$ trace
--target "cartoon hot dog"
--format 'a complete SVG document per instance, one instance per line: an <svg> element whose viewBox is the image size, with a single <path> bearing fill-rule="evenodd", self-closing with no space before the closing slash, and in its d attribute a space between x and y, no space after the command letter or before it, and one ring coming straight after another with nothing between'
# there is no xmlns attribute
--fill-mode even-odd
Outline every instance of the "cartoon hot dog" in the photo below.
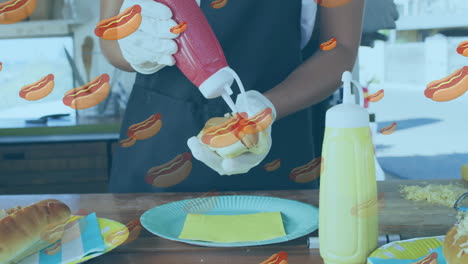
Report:
<svg viewBox="0 0 468 264"><path fill-rule="evenodd" d="M290 179L298 183L306 183L312 181L316 179L320 176L321 161L321 157L319 157L314 159L310 162L302 166L296 168L291 171L290 175Z"/></svg>
<svg viewBox="0 0 468 264"><path fill-rule="evenodd" d="M268 128L272 122L272 109L268 107L266 108L250 118L246 119L242 119L240 122L240 127L242 132L246 134L252 134L257 133L264 130Z"/></svg>
<svg viewBox="0 0 468 264"><path fill-rule="evenodd" d="M61 242L58 242L49 247L44 250L44 253L47 255L54 255L58 253L60 251L61 247Z"/></svg>
<svg viewBox="0 0 468 264"><path fill-rule="evenodd" d="M352 1L353 0L314 0L317 4L323 7L332 8L338 7L342 5L346 4Z"/></svg>
<svg viewBox="0 0 468 264"><path fill-rule="evenodd" d="M160 130L162 126L162 119L161 121L162 115L158 113L151 116L145 120L139 123L133 125L129 127L127 131L127 135L131 138L138 140L144 140L152 137L156 135Z"/></svg>
<svg viewBox="0 0 468 264"><path fill-rule="evenodd" d="M1 61L0 63L0 71L2 71L3 67L3 65Z"/></svg>
<svg viewBox="0 0 468 264"><path fill-rule="evenodd" d="M437 261L438 255L436 252L434 252L432 253L420 260L416 262L412 263L413 264L438 264L438 259Z"/></svg>
<svg viewBox="0 0 468 264"><path fill-rule="evenodd" d="M377 102L381 100L382 98L383 100L384 94L384 90L382 89L380 90L375 93L368 96L367 97L368 101L373 102Z"/></svg>
<svg viewBox="0 0 468 264"><path fill-rule="evenodd" d="M271 257L264 261L259 264L288 264L287 260L288 256L288 255L286 252L282 251L280 252L275 254L271 256Z"/></svg>
<svg viewBox="0 0 468 264"><path fill-rule="evenodd" d="M253 116L248 118L246 113L240 113L228 120L218 125L216 125L206 129L201 137L201 141L205 144L215 148L221 148L230 146L241 140L247 135L252 134L256 134L268 128L272 122L272 108L266 108Z"/></svg>
<svg viewBox="0 0 468 264"><path fill-rule="evenodd" d="M328 51L331 50L335 48L337 44L337 42L336 38L331 38L331 39L325 42L320 45L320 49L324 51Z"/></svg>
<svg viewBox="0 0 468 264"><path fill-rule="evenodd" d="M395 122L394 122L388 126L381 129L380 132L380 133L385 135L389 135L396 131L397 127L397 123Z"/></svg>
<svg viewBox="0 0 468 264"><path fill-rule="evenodd" d="M138 238L141 232L142 228L141 223L139 218L135 218L135 219L129 222L126 226L129 232L129 235L127 239L122 245L131 243L132 242Z"/></svg>
<svg viewBox="0 0 468 264"><path fill-rule="evenodd" d="M279 168L281 164L281 160L280 159L276 159L271 162L264 165L264 169L269 172L275 171L275 170L279 169Z"/></svg>
<svg viewBox="0 0 468 264"><path fill-rule="evenodd" d="M457 53L461 54L463 56L468 57L468 41L465 41L461 42L457 48Z"/></svg>
<svg viewBox="0 0 468 264"><path fill-rule="evenodd" d="M228 2L228 0L215 0L210 3L210 6L215 9L219 9L225 6Z"/></svg>
<svg viewBox="0 0 468 264"><path fill-rule="evenodd" d="M190 175L192 168L192 157L191 153L186 152L177 156L170 161L162 165L155 167L151 168L147 173L145 177L145 182L156 187L168 187L173 186L180 183L186 179Z"/></svg>
<svg viewBox="0 0 468 264"><path fill-rule="evenodd" d="M464 66L464 67L457 70L450 75L440 80L434 81L428 84L424 93L426 97L438 102L444 102L448 101L453 100L463 95L468 89L468 66Z"/></svg>
<svg viewBox="0 0 468 264"><path fill-rule="evenodd" d="M19 96L25 99L30 101L34 101L39 100L45 97L51 93L53 89L55 84L54 81L54 75L50 74L49 74L38 81L32 84L22 87L20 91Z"/></svg>
<svg viewBox="0 0 468 264"><path fill-rule="evenodd" d="M178 34L183 33L187 28L187 23L185 22L181 22L181 23L171 28L170 31L171 33Z"/></svg>
<svg viewBox="0 0 468 264"><path fill-rule="evenodd" d="M141 5L135 5L126 9L120 14L116 16L100 21L97 25L95 29L95 33L97 36L107 40L117 40L122 39L130 35L136 31L139 27L141 23L142 19L141 12Z"/></svg>
<svg viewBox="0 0 468 264"><path fill-rule="evenodd" d="M11 24L16 23L25 19L31 15L34 11L36 7L36 0L11 0L0 4L0 24Z"/></svg>
<svg viewBox="0 0 468 264"><path fill-rule="evenodd" d="M135 139L131 137L127 137L129 138L120 141L119 144L120 146L124 148L128 148L132 146L136 143L136 139Z"/></svg>
<svg viewBox="0 0 468 264"><path fill-rule="evenodd" d="M74 88L66 92L65 96L63 98L63 102L65 105L78 110L90 108L95 106L103 101L108 95L110 91L110 87L109 83L110 79L109 75L103 74L94 79L89 83L85 85L80 87Z"/></svg>
<svg viewBox="0 0 468 264"><path fill-rule="evenodd" d="M239 136L240 130L239 122L241 121L243 117L247 117L245 113L241 113L229 119L225 118L213 118L209 120L206 124L201 137L201 141L205 144L215 148L220 148L229 146L234 144L240 140Z"/></svg>
<svg viewBox="0 0 468 264"><path fill-rule="evenodd" d="M112 233L106 236L105 239L104 238L106 244L113 245L120 245L126 241L129 235L129 231L125 225L124 227L120 228Z"/></svg>

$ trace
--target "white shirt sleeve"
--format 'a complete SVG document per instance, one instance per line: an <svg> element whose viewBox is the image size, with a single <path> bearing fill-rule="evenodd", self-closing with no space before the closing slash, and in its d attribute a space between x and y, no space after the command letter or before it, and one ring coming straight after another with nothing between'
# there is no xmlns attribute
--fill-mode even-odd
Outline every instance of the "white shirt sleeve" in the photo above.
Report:
<svg viewBox="0 0 468 264"><path fill-rule="evenodd" d="M311 0L302 0L301 23L301 49L303 49L307 44L310 41L312 34L316 18L317 10L317 4L315 1Z"/></svg>

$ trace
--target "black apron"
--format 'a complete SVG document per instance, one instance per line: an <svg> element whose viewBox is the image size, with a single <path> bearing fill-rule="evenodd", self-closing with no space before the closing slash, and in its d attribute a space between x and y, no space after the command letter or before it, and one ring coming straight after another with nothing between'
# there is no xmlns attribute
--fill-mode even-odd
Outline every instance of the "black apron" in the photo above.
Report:
<svg viewBox="0 0 468 264"><path fill-rule="evenodd" d="M139 141L130 148L117 148L114 155L110 180L110 192L203 192L215 189L219 191L296 189L318 188L317 180L302 184L292 181L289 177L291 170L307 163L321 154L314 151L312 116L312 109L306 109L275 122L272 128L272 148L265 160L246 174L221 176L201 162L193 158L193 167L190 176L179 184L166 188L160 188L147 184L144 179L147 172L150 168L164 164L183 152L191 152L186 143L189 138L198 134L209 118L222 116L230 110L221 98L206 100L198 90L181 72L177 67L166 67L152 75L137 74L136 81L129 99L120 134L121 140L127 138L127 128L133 124L143 121L152 114L161 113L163 125L159 133L150 139ZM300 45L301 37L300 21L302 0L277 0L259 1L243 0L229 1L227 5L220 9L211 9L209 0L201 0L201 7L220 42L230 67L236 71L248 91L252 89L264 92L274 87L281 82L303 62ZM264 170L263 165L279 158L282 166L272 173ZM235 85L231 88L237 94L239 88Z"/></svg>

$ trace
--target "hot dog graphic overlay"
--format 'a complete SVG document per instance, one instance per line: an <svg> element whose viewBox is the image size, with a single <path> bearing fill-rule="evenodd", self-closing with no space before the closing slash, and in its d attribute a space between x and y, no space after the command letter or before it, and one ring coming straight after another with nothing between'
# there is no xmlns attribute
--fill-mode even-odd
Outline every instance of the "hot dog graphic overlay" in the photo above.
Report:
<svg viewBox="0 0 468 264"><path fill-rule="evenodd" d="M176 185L180 183L186 179L190 175L192 168L192 155L188 151L177 156L170 161L162 165L151 168L147 173L145 177L145 182L155 187L168 187Z"/></svg>
<svg viewBox="0 0 468 264"><path fill-rule="evenodd" d="M323 7L329 8L333 8L341 6L348 3L352 1L353 0L314 0L317 4Z"/></svg>
<svg viewBox="0 0 468 264"><path fill-rule="evenodd" d="M305 183L310 182L317 179L320 175L320 172L322 159L321 157L317 157L308 163L292 170L290 174L289 178L297 183Z"/></svg>
<svg viewBox="0 0 468 264"><path fill-rule="evenodd" d="M389 135L395 132L397 128L397 124L398 123L394 122L388 126L385 127L380 130L380 133L384 135Z"/></svg>
<svg viewBox="0 0 468 264"><path fill-rule="evenodd" d="M63 102L65 105L78 110L90 108L95 106L102 102L108 95L110 91L110 87L109 83L110 79L109 75L105 74L100 75L87 84L83 86L72 89L66 92L65 96L63 98Z"/></svg>
<svg viewBox="0 0 468 264"><path fill-rule="evenodd" d="M328 51L334 49L336 47L337 43L337 39L335 38L331 38L331 39L325 42L320 45L320 49L324 51Z"/></svg>
<svg viewBox="0 0 468 264"><path fill-rule="evenodd" d="M122 39L132 34L138 29L141 24L142 19L141 12L141 5L135 5L126 9L120 14L114 17L109 18L101 21L96 25L95 32L96 36L100 37L107 40L117 40Z"/></svg>
<svg viewBox="0 0 468 264"><path fill-rule="evenodd" d="M464 66L464 67L457 70L450 75L442 79L432 82L428 84L424 93L426 97L438 102L444 102L453 100L463 95L468 89L468 66Z"/></svg>
<svg viewBox="0 0 468 264"><path fill-rule="evenodd" d="M416 262L412 263L413 264L438 264L438 259L437 261L438 255L435 251L424 258Z"/></svg>
<svg viewBox="0 0 468 264"><path fill-rule="evenodd" d="M129 138L120 141L119 144L120 146L124 148L128 148L132 146L136 143L136 139L135 139L131 137L127 137Z"/></svg>
<svg viewBox="0 0 468 264"><path fill-rule="evenodd" d="M375 102L381 101L379 100L383 99L384 95L384 90L382 89L380 90L375 93L368 96L367 97L368 101L376 103Z"/></svg>
<svg viewBox="0 0 468 264"><path fill-rule="evenodd" d="M126 224L127 230L128 228L129 235L128 237L122 245L128 244L136 240L139 236L141 232L142 228L141 222L140 221L140 217L138 217Z"/></svg>
<svg viewBox="0 0 468 264"><path fill-rule="evenodd" d="M1 61L0 63L0 71L2 71L3 67L3 65Z"/></svg>
<svg viewBox="0 0 468 264"><path fill-rule="evenodd" d="M34 101L39 100L45 97L51 93L53 89L55 84L54 79L54 75L50 74L49 74L38 81L32 84L22 87L19 93L19 96L25 99L30 101Z"/></svg>
<svg viewBox="0 0 468 264"><path fill-rule="evenodd" d="M457 53L458 53L463 56L468 57L468 41L464 41L460 43L457 48Z"/></svg>
<svg viewBox="0 0 468 264"><path fill-rule="evenodd" d="M145 120L139 123L133 125L129 127L127 131L127 135L131 138L138 140L144 140L152 137L156 135L160 130L162 126L162 115L159 113L152 115Z"/></svg>
<svg viewBox="0 0 468 264"><path fill-rule="evenodd" d="M186 31L187 27L187 23L185 21L171 28L170 31L172 33L177 34L184 33L182 32Z"/></svg>
<svg viewBox="0 0 468 264"><path fill-rule="evenodd" d="M272 122L272 108L266 108L253 116L248 118L246 113L237 113L236 115L220 125L213 126L207 129L204 132L200 140L205 144L215 148L221 148L229 146L243 139L247 135L255 134L268 128Z"/></svg>
<svg viewBox="0 0 468 264"><path fill-rule="evenodd" d="M227 5L228 1L229 0L215 0L210 3L210 6L215 9L219 9L222 8Z"/></svg>
<svg viewBox="0 0 468 264"><path fill-rule="evenodd" d="M271 256L271 257L264 261L259 264L288 264L287 260L288 256L288 255L286 252L282 251L280 252L275 254Z"/></svg>
<svg viewBox="0 0 468 264"><path fill-rule="evenodd" d="M264 170L269 171L267 172L272 172L280 168L281 164L281 160L280 159L276 159L264 165Z"/></svg>
<svg viewBox="0 0 468 264"><path fill-rule="evenodd" d="M11 0L0 4L0 24L11 24L19 22L25 19L31 15L34 11L36 7L36 0Z"/></svg>

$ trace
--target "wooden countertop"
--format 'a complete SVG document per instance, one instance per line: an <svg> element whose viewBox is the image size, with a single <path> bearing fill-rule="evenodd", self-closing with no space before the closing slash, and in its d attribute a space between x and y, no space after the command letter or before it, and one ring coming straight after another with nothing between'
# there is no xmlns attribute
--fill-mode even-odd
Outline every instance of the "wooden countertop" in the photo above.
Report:
<svg viewBox="0 0 468 264"><path fill-rule="evenodd" d="M155 236L144 230L136 241L130 244L120 247L109 253L87 263L110 263L114 264L125 263L145 264L164 263L191 264L197 263L210 264L256 264L263 261L276 252L285 251L290 255L288 262L292 264L323 263L320 257L318 249L307 249L307 237L275 245L237 248L211 248L194 246L168 240ZM445 206L432 205L422 202L407 201L399 195L399 185L408 185L434 183L446 184L453 183L462 183L468 188L468 182L453 180L429 181L391 181L379 182L379 201L380 209L379 214L380 234L400 234L403 239L432 236L444 235L455 222L454 210ZM147 210L159 205L171 202L201 196L195 193L163 193L145 194L93 194L71 195L22 195L0 196L0 208L8 208L18 205L24 206L43 199L58 199L69 205L72 211L84 209L90 212L96 212L98 216L126 223L140 215ZM286 191L226 192L221 195L248 194L252 195L280 197L299 201L318 206L319 190L288 190ZM316 231L313 235L318 236Z"/></svg>

